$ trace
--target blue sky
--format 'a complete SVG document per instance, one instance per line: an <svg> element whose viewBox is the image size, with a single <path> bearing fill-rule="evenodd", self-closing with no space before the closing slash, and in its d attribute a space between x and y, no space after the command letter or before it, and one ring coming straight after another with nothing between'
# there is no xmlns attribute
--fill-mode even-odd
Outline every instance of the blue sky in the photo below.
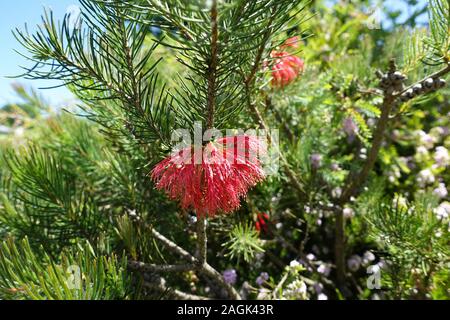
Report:
<svg viewBox="0 0 450 320"><path fill-rule="evenodd" d="M49 86L54 85L56 82L44 81L27 81L23 79L9 79L4 77L11 76L15 76L21 74L21 70L20 65L25 66L30 66L29 62L13 50L20 50L20 46L10 31L16 27L23 28L26 23L30 31L35 29L35 26L41 22L40 18L45 7L53 9L56 18L62 17L71 6L78 4L78 0L0 0L0 101L0 105L16 100L14 94L11 88L11 83L18 82L36 87ZM48 100L53 103L60 103L71 99L70 93L63 88L45 90L43 93Z"/></svg>
<svg viewBox="0 0 450 320"><path fill-rule="evenodd" d="M43 80L37 81L27 81L23 79L9 79L5 76L13 76L20 75L22 70L19 66L30 66L28 61L13 50L15 49L20 51L20 46L10 31L16 27L22 28L26 22L30 31L34 30L36 25L41 22L40 17L45 7L50 8L54 11L55 17L59 19L72 7L78 4L78 0L0 0L0 102L0 106L7 102L12 102L16 100L14 93L11 88L12 82L19 82L28 86L32 85L37 88L55 85L58 83ZM43 95L53 104L60 104L71 100L71 94L64 88L44 90ZM407 12L406 8L402 6L402 2L395 0L385 0L384 5ZM427 0L418 0L419 7ZM373 1L378 3L378 0Z"/></svg>

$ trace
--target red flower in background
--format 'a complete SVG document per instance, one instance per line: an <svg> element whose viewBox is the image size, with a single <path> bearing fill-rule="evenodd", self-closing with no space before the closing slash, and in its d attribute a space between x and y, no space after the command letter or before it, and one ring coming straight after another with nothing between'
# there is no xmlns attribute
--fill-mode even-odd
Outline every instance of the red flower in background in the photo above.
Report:
<svg viewBox="0 0 450 320"><path fill-rule="evenodd" d="M266 234L267 234L269 230L268 231L269 215L266 213L258 213L257 215L257 219L255 223L255 227L257 231L261 233L262 232Z"/></svg>
<svg viewBox="0 0 450 320"><path fill-rule="evenodd" d="M151 176L158 190L164 190L171 199L180 201L182 209L192 209L199 215L206 215L213 216L219 213L230 213L238 209L240 205L240 198L245 197L249 189L265 178L258 155L266 152L266 147L257 137L249 136L237 136L233 137L226 137L210 143L201 148L201 155L197 155L193 146L184 149L160 162L152 171Z"/></svg>
<svg viewBox="0 0 450 320"><path fill-rule="evenodd" d="M273 52L271 57L277 58L273 67L272 68L272 85L275 87L284 87L296 80L299 75L303 72L304 68L304 61L298 57L290 54L286 52Z"/></svg>
<svg viewBox="0 0 450 320"><path fill-rule="evenodd" d="M284 87L288 85L298 78L299 75L303 72L304 68L304 61L298 57L289 53L285 51L275 51L270 55L276 60L272 68L272 86L277 87ZM291 47L294 48L298 48L299 44L299 37L294 37L287 40L281 48L284 49Z"/></svg>

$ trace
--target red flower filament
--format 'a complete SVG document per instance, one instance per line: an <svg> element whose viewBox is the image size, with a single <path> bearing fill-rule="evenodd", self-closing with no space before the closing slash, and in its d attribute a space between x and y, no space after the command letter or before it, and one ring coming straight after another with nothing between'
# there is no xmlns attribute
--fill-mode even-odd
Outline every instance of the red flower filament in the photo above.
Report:
<svg viewBox="0 0 450 320"><path fill-rule="evenodd" d="M286 51L293 48L295 49L299 48L300 43L300 39L298 36L294 36L285 41L285 43L280 47L281 51L273 51L271 55L276 61L272 67L272 86L275 87L282 88L288 85L297 79L299 75L303 72L304 68L304 61L297 56L293 55Z"/></svg>
<svg viewBox="0 0 450 320"><path fill-rule="evenodd" d="M266 147L257 137L249 136L224 137L201 148L188 147L170 156L155 166L151 174L152 179L156 184L156 188L165 191L169 198L180 201L181 208L188 210L193 210L200 216L207 215L211 217L222 213L230 213L240 208L240 197L245 197L251 187L264 180L265 176L258 156L264 154Z"/></svg>

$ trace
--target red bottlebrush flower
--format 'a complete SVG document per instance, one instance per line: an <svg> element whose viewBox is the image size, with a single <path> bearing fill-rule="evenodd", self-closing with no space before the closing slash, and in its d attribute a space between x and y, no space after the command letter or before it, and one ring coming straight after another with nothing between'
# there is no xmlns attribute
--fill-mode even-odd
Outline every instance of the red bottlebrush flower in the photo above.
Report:
<svg viewBox="0 0 450 320"><path fill-rule="evenodd" d="M266 234L268 233L268 229L269 215L265 213L258 213L257 215L257 219L255 223L255 228L256 228L258 232L262 232Z"/></svg>
<svg viewBox="0 0 450 320"><path fill-rule="evenodd" d="M266 146L255 136L243 136L226 137L210 143L201 148L188 147L169 157L156 165L151 174L152 179L156 184L157 189L164 190L171 199L180 201L182 209L191 209L201 216L205 215L214 216L219 213L230 213L240 208L240 198L245 197L249 189L264 180L265 176L258 156L266 152ZM195 149L200 149L200 153Z"/></svg>
<svg viewBox="0 0 450 320"><path fill-rule="evenodd" d="M283 49L289 48L289 47L297 49L298 47L299 49L300 42L300 38L299 36L295 36L286 40L284 44L280 47Z"/></svg>
<svg viewBox="0 0 450 320"><path fill-rule="evenodd" d="M304 69L304 61L298 57L291 55L286 52L273 52L271 57L277 58L273 67L272 68L272 85L275 87L284 87L293 82L299 75Z"/></svg>

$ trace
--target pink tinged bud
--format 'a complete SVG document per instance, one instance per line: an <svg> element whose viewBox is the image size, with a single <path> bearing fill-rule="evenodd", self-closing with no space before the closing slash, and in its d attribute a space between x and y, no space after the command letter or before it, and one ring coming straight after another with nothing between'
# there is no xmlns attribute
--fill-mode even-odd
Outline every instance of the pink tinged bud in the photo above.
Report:
<svg viewBox="0 0 450 320"><path fill-rule="evenodd" d="M417 180L418 184L419 182L420 187L424 187L429 184L433 184L435 181L435 177L430 169L424 169L418 173Z"/></svg>
<svg viewBox="0 0 450 320"><path fill-rule="evenodd" d="M348 117L344 120L343 125L343 129L344 131L348 136L353 137L358 131L358 127L357 125L352 118L353 117Z"/></svg>
<svg viewBox="0 0 450 320"><path fill-rule="evenodd" d="M448 193L448 191L444 183L440 183L438 187L435 189L434 189L433 193L437 196L442 199L443 198L447 197Z"/></svg>
<svg viewBox="0 0 450 320"><path fill-rule="evenodd" d="M322 163L322 155L315 153L310 156L311 165L313 169L319 169L321 167Z"/></svg>
<svg viewBox="0 0 450 320"><path fill-rule="evenodd" d="M354 217L354 210L351 208L347 207L343 209L343 214L345 218L349 219Z"/></svg>
<svg viewBox="0 0 450 320"><path fill-rule="evenodd" d="M436 214L437 218L441 220L446 219L449 217L450 213L450 203L448 202L442 202L438 207L434 209L434 213Z"/></svg>
<svg viewBox="0 0 450 320"><path fill-rule="evenodd" d="M226 270L222 273L224 281L229 284L233 285L236 283L237 279L237 274L236 270L232 269L227 269L229 270Z"/></svg>
<svg viewBox="0 0 450 320"><path fill-rule="evenodd" d="M361 257L360 257L357 255L352 255L347 261L347 266L350 271L355 272L360 268L362 261Z"/></svg>

